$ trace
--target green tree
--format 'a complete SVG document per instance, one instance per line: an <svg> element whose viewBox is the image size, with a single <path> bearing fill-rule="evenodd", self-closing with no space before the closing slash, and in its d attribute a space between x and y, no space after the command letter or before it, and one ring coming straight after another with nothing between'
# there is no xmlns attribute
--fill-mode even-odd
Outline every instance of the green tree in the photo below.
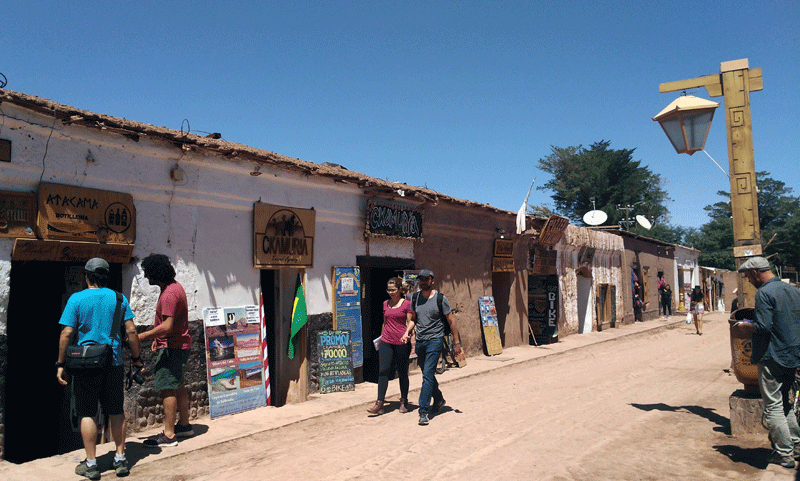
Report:
<svg viewBox="0 0 800 481"><path fill-rule="evenodd" d="M800 263L800 198L790 195L793 191L785 183L771 178L768 172L756 172L756 181L758 188L757 200L759 215L759 223L762 239L763 255L768 257L773 263L779 266L791 265L797 267ZM735 270L735 263L732 250L733 246L732 211L728 192L721 191L717 194L727 199L705 207L711 220L698 231L687 236L687 241L701 251L699 260L701 265Z"/></svg>
<svg viewBox="0 0 800 481"><path fill-rule="evenodd" d="M655 225L666 223L668 219L668 211L664 204L669 198L662 188L663 179L632 158L634 149L609 149L610 141L601 141L593 144L588 149L578 146L564 148L551 146L551 154L538 161L538 168L552 175L553 179L536 189L553 191L552 198L555 204L555 211L579 225L584 225L582 218L585 213L596 208L605 212L609 216L606 225L614 225L626 218L626 212L616 207L635 206L628 216L643 215Z"/></svg>

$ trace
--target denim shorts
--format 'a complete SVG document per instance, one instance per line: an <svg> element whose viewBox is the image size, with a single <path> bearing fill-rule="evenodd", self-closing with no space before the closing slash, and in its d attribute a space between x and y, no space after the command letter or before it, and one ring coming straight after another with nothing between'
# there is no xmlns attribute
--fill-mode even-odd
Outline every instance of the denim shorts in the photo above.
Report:
<svg viewBox="0 0 800 481"><path fill-rule="evenodd" d="M159 391L178 389L183 383L185 370L189 356L190 350L186 349L162 348L158 350L157 360L155 365L154 388Z"/></svg>

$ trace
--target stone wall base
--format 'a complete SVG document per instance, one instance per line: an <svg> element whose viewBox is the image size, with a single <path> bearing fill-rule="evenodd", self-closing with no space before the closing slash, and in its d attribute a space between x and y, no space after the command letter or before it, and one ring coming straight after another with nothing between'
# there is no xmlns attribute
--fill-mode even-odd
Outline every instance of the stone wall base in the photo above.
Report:
<svg viewBox="0 0 800 481"><path fill-rule="evenodd" d="M745 391L746 390L737 390L729 397L730 415L731 435L735 436L768 435L768 430L762 423L762 418L765 405L759 394Z"/></svg>

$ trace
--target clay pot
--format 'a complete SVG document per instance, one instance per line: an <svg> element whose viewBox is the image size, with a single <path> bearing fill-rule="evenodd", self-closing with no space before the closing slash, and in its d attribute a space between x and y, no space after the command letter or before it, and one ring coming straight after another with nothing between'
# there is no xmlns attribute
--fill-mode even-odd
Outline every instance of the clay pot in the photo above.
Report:
<svg viewBox="0 0 800 481"><path fill-rule="evenodd" d="M758 381L758 370L757 365L751 362L752 346L752 335L742 333L740 329L733 326L736 321L747 319L751 320L755 319L755 313L753 308L743 308L732 312L729 320L732 363L733 370L738 381L744 384L745 390L749 392L759 392Z"/></svg>

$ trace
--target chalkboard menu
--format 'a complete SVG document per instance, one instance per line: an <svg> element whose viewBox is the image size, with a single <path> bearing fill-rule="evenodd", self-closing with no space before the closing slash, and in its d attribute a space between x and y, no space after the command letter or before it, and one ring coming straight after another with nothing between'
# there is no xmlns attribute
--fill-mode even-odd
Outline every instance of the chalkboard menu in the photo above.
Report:
<svg viewBox="0 0 800 481"><path fill-rule="evenodd" d="M318 331L318 350L320 354L319 375L319 389L321 393L342 392L355 390L354 383L353 367L351 355L350 335L349 331L334 330Z"/></svg>
<svg viewBox="0 0 800 481"><path fill-rule="evenodd" d="M547 344L557 342L558 334L558 276L529 276L528 284L529 322L537 344Z"/></svg>
<svg viewBox="0 0 800 481"><path fill-rule="evenodd" d="M333 292L333 301L334 329L350 331L350 337L352 356L352 367L359 367L363 365L363 341L361 315L361 294L360 271L359 267L334 267L332 272Z"/></svg>
<svg viewBox="0 0 800 481"><path fill-rule="evenodd" d="M422 225L423 215L421 211L405 206L394 204L389 204L370 201L368 204L365 231L365 235L401 238L407 238L420 239L422 236Z"/></svg>

